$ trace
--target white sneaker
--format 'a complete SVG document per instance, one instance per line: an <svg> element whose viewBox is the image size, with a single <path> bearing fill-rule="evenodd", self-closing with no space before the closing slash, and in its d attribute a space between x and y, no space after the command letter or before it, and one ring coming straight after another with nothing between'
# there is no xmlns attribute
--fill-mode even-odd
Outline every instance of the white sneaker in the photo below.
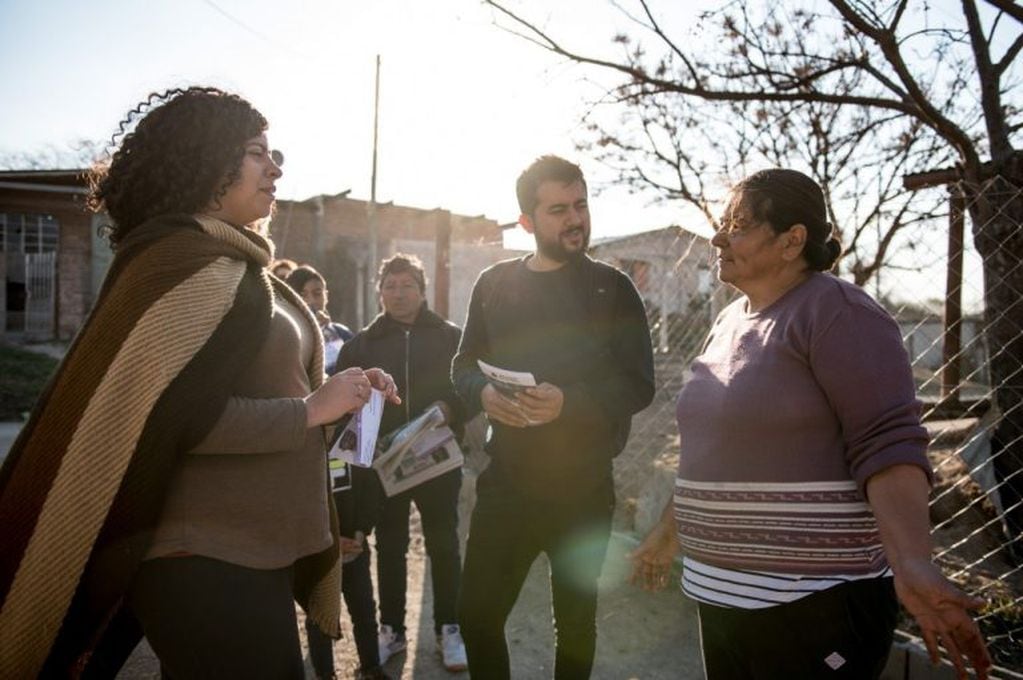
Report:
<svg viewBox="0 0 1023 680"><path fill-rule="evenodd" d="M468 667L465 647L458 624L444 624L442 628L442 632L438 639L439 650L442 656L445 669L452 672L466 671Z"/></svg>
<svg viewBox="0 0 1023 680"><path fill-rule="evenodd" d="M396 633L390 625L381 624L378 636L379 652L379 661L381 665L385 664L390 657L406 649L407 644L405 634L403 633Z"/></svg>

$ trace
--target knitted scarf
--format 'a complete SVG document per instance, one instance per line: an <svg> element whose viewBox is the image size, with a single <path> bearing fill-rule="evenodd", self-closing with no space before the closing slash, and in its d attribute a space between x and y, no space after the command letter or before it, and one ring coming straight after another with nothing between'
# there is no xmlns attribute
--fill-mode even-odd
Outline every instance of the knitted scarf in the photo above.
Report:
<svg viewBox="0 0 1023 680"><path fill-rule="evenodd" d="M50 382L0 470L0 678L81 675L96 648L113 635L129 635L115 623L125 619L122 603L158 520L168 481L179 457L199 443L220 416L238 378L265 339L270 323L274 290L304 312L311 328L319 328L305 304L284 285L273 282L264 269L271 259L271 244L260 236L206 217L165 216L136 227L119 247L95 307ZM330 504L333 545L324 552L299 560L295 566L296 598L325 633L338 638L340 581L335 510ZM322 341L317 332L314 364L308 376L314 389L323 382Z"/></svg>

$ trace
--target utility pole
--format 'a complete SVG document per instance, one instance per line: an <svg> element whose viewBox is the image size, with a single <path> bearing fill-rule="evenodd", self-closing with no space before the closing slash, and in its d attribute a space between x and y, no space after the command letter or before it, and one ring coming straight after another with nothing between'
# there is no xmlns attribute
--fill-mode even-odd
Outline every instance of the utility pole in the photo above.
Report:
<svg viewBox="0 0 1023 680"><path fill-rule="evenodd" d="M378 53L375 64L375 84L371 184L371 194L368 209L369 253L366 267L365 288L367 323L377 315L377 297L375 289L375 275L378 264L378 232L376 190L377 168L378 126L380 79L380 56Z"/></svg>

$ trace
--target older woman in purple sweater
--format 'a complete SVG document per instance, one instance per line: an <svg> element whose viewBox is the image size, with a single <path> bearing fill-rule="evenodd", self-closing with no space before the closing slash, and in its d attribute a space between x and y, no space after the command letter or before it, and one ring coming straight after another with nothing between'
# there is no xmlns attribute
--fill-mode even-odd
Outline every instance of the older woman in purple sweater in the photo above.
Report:
<svg viewBox="0 0 1023 680"><path fill-rule="evenodd" d="M828 223L822 190L812 179L793 170L772 169L753 174L736 187L713 244L718 250L719 278L744 294L719 315L677 403L681 453L673 500L633 556L633 580L648 588L663 587L679 547L683 556L682 590L698 602L705 671L708 678L873 678L881 673L892 641L899 600L916 619L934 661L941 643L964 678L964 655L982 678L991 664L983 639L967 610L984 604L954 588L931 562L927 501L931 473L909 363L895 321L860 288L827 273L841 251Z"/></svg>

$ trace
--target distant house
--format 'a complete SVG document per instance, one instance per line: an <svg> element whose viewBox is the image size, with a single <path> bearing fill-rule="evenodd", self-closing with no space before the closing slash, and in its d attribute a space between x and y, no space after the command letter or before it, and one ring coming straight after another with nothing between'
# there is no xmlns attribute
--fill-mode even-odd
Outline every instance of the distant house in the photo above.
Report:
<svg viewBox="0 0 1023 680"><path fill-rule="evenodd" d="M502 244L502 229L496 221L482 216L462 216L443 209L423 209L389 203L376 205L377 243L376 262L370 262L370 204L366 201L349 198L347 192L332 196L322 195L299 201L280 200L270 226L270 234L277 247L277 256L313 265L325 276L330 292L330 310L332 317L354 328L364 327L372 318L376 303L376 274L381 260L398 252L415 254L423 261L428 280L427 299L432 308L456 323L463 324L471 289L480 271L494 262L519 255L522 251L506 250Z"/></svg>
<svg viewBox="0 0 1023 680"><path fill-rule="evenodd" d="M46 341L71 339L79 330L96 299L113 254L99 230L110 218L86 210L87 183L82 169L52 170L0 171L0 331L0 336L15 340ZM369 263L367 203L342 196L319 196L303 201L281 200L270 228L279 256L313 264L327 277L332 296L332 315L354 327L360 327L370 320L369 307L375 299L375 273L379 263ZM378 260L397 252L416 253L424 262L429 280L428 301L457 323L463 323L469 294L479 272L494 262L520 254L502 247L501 228L491 219L458 215L442 209L427 210L387 204L377 206ZM446 291L442 301L436 297L439 289ZM437 267L437 252L444 266Z"/></svg>
<svg viewBox="0 0 1023 680"><path fill-rule="evenodd" d="M89 213L84 204L87 188L82 169L52 170L0 171L0 280L0 335L10 338L41 341L70 339L80 328L97 295L111 257L111 251L97 232L105 218Z"/></svg>
<svg viewBox="0 0 1023 680"><path fill-rule="evenodd" d="M684 327L693 326L707 327L720 308L722 300L719 286L712 272L713 249L707 239L676 226L621 236L596 239L591 243L591 253L596 258L614 264L630 276L646 305L654 334L655 349L665 353L673 349L674 335ZM702 332L698 331L696 341L702 341Z"/></svg>
<svg viewBox="0 0 1023 680"><path fill-rule="evenodd" d="M897 306L889 304L896 307L892 312L899 325L907 352L913 366L935 372L939 371L943 364L944 321L941 315L933 311L913 306ZM987 377L979 372L987 363L983 332L983 320L979 315L963 315L961 322L961 349L959 358L964 379L974 382L984 382Z"/></svg>

